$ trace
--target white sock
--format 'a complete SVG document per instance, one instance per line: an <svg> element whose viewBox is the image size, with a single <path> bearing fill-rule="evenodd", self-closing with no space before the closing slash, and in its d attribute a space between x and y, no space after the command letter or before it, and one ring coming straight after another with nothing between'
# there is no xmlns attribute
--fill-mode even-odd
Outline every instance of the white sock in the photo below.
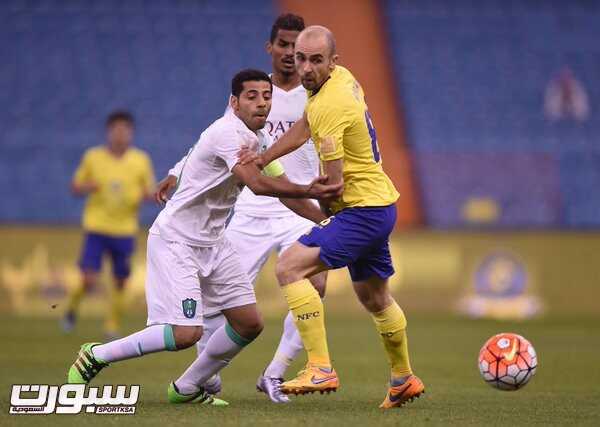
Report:
<svg viewBox="0 0 600 427"><path fill-rule="evenodd" d="M226 318L222 313L218 313L217 315L203 318L203 334L200 340L196 344L197 352L198 356L206 347L208 341L214 332L226 323Z"/></svg>
<svg viewBox="0 0 600 427"><path fill-rule="evenodd" d="M266 369L264 375L268 377L279 378L283 378L287 369L303 348L303 343L298 331L294 323L293 316L289 311L284 321L283 333L280 342L273 359Z"/></svg>
<svg viewBox="0 0 600 427"><path fill-rule="evenodd" d="M228 365L230 362L251 340L242 337L227 323L214 332L208 341L206 347L175 383L176 386L180 393L185 394L191 394L196 393L205 382L212 376Z"/></svg>
<svg viewBox="0 0 600 427"><path fill-rule="evenodd" d="M172 351L176 350L175 342L172 327L171 325L152 325L140 331L120 339L104 344L98 345L93 347L92 351L95 357L107 362L114 362L142 356L142 355L166 350Z"/></svg>

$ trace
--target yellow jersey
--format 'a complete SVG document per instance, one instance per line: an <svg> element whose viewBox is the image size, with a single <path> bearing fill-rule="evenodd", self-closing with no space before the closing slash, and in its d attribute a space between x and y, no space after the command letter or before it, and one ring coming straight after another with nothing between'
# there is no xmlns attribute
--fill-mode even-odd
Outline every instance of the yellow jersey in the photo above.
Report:
<svg viewBox="0 0 600 427"><path fill-rule="evenodd" d="M312 138L319 155L321 162L343 159L343 168L344 190L341 198L331 203L331 208L334 213L349 207L369 207L386 206L392 204L398 199L399 195L392 182L383 170L375 130L364 99L364 93L361 87L349 70L340 66L336 66L329 79L315 92L308 91L308 99L306 111Z"/></svg>
<svg viewBox="0 0 600 427"><path fill-rule="evenodd" d="M85 206L82 221L83 228L87 231L116 236L129 236L135 234L138 229L138 217L139 207L145 193L151 192L155 184L155 180L151 160L145 152L136 148L130 148L120 157L113 156L106 147L98 146L87 150L74 176L74 183L79 184L91 183L99 186L98 190L88 196Z"/></svg>

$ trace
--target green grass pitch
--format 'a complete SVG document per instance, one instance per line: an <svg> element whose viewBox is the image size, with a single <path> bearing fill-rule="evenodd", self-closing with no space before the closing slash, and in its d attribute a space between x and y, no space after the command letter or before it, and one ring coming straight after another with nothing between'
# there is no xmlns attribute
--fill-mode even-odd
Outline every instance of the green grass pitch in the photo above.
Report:
<svg viewBox="0 0 600 427"><path fill-rule="evenodd" d="M95 320L83 320L73 335L63 336L54 320L1 317L0 384L0 425L74 425L90 427L100 425L199 426L267 425L288 426L353 425L369 426L394 425L600 425L600 323L597 318L580 319L548 318L522 323L475 321L447 316L412 315L409 311L409 339L414 371L425 381L427 392L423 397L401 409L383 412L377 408L385 394L388 369L382 348L369 317L363 313L343 316L331 314L327 319L330 348L342 386L337 394L300 396L287 405L274 405L255 389L255 380L274 351L281 329L280 320L268 320L262 336L245 350L223 373L224 385L222 396L232 404L226 408L214 408L195 405L170 405L165 401L167 383L182 372L195 355L195 350L152 355L111 366L100 374L94 384L141 384L141 394L136 414L131 416L80 414L82 415L9 416L10 385L14 383L61 384L81 342L99 338L101 323ZM490 335L504 331L518 332L531 340L539 355L538 373L525 388L516 392L504 392L493 389L480 378L476 363L479 348ZM144 319L135 317L127 320L128 332L144 327ZM287 374L294 374L301 364L299 360Z"/></svg>

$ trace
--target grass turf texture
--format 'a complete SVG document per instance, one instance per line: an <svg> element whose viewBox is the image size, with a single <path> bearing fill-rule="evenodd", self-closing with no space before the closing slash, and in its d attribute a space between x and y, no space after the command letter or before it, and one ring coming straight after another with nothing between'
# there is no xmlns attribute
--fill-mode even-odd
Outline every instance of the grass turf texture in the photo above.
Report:
<svg viewBox="0 0 600 427"><path fill-rule="evenodd" d="M0 317L2 324L0 362L0 425L118 425L124 422L128 425L182 426L191 425L283 425L287 426L328 425L435 425L453 423L463 425L587 424L596 426L600 418L600 323L597 318L575 319L548 318L524 323L474 321L452 317L417 316L409 314L409 336L413 367L426 384L427 394L402 409L383 412L377 408L385 394L388 370L382 347L369 317L361 312L348 319L333 314L327 318L330 348L342 387L336 394L300 396L287 405L275 405L254 390L256 378L272 355L278 340L281 327L280 320L269 320L261 337L247 348L223 373L224 385L222 397L232 403L227 409L192 405L171 405L166 402L166 389L169 381L176 378L191 361L195 354L194 348L178 353L166 352L116 364L103 371L92 384L141 384L141 394L136 414L131 416L81 414L77 415L9 416L10 384L59 384L64 382L67 369L74 359L79 343L100 338L101 322L83 319L73 335L63 336L54 320ZM484 383L479 374L476 362L479 348L490 335L504 331L516 332L531 340L539 355L538 373L525 388L516 392L497 391ZM129 332L144 326L144 319L131 317L127 323ZM292 376L301 365L299 360L287 374Z"/></svg>

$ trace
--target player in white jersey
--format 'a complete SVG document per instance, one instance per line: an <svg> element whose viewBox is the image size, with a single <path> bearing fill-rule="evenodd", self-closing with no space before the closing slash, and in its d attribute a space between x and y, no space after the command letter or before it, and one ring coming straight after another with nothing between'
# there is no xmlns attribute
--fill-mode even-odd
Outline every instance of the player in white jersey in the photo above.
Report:
<svg viewBox="0 0 600 427"><path fill-rule="evenodd" d="M242 263L253 283L272 252L282 253L314 224L293 212L275 198L256 195L246 187L240 195L235 206L235 212L226 230L227 236L239 253L243 254ZM307 98L306 90L302 86L294 64L294 51L295 39L304 28L303 19L297 15L285 14L278 17L272 28L267 50L272 58L272 70L273 92L272 107L264 129L276 140L286 132L303 114ZM286 370L303 348L301 339L294 324L293 318L289 312L285 319L283 333L278 347L272 360L259 378L256 388L266 393L274 402L288 402L289 398L278 390ZM313 144L310 140L300 148L279 159L290 181L302 184L309 184L319 174L319 159ZM169 172L169 176L160 183L156 194L159 201L176 185L176 179L185 161L185 157ZM201 352L210 334L226 321L221 313L205 320L205 336L198 344L198 351ZM323 272L311 278L312 283L323 297L328 273ZM220 391L220 377L210 378L205 387L213 393ZM263 151L269 147L265 144L259 148Z"/></svg>
<svg viewBox="0 0 600 427"><path fill-rule="evenodd" d="M194 345L202 337L204 317L219 312L224 314L226 323L213 332L204 350L182 375L168 386L168 400L173 403L197 402L227 404L208 395L203 387L207 380L218 372L262 331L262 320L257 310L253 287L235 249L224 234L227 219L244 184L257 194L293 198L285 201L286 205L313 221L320 221L325 216L314 204L301 198L332 198L341 195L342 186L321 185L328 177L318 177L310 185L297 185L285 179L281 165L271 163L262 174L255 165L250 166L238 164L238 153L242 147L257 152L261 144L268 143L270 136L262 130L271 107L272 85L269 76L258 70L243 70L233 78L230 104L232 109L203 132L198 142L190 151L180 175L178 188L154 222L148 238L146 290L148 313L147 328L121 339L104 344L96 343L84 344L68 373L68 382L87 384L105 367L112 363L166 350L176 351Z"/></svg>

